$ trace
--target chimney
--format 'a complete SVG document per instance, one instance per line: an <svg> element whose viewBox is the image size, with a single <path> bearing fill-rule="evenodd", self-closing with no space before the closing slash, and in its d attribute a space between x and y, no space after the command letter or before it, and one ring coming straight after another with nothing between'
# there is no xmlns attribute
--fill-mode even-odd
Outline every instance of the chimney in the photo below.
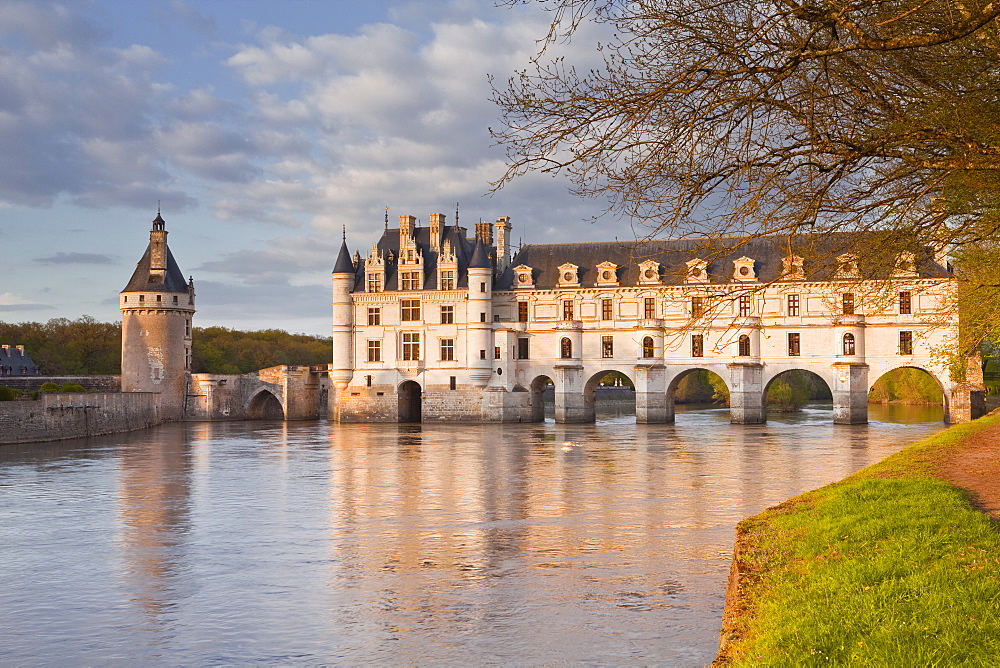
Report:
<svg viewBox="0 0 1000 668"><path fill-rule="evenodd" d="M429 215L430 225L430 244L432 249L436 251L440 249L443 231L446 226L446 218L444 214L438 213L433 213Z"/></svg>
<svg viewBox="0 0 1000 668"><path fill-rule="evenodd" d="M410 215L399 215L399 227L400 247L402 247L413 238L415 228L416 218Z"/></svg>
<svg viewBox="0 0 1000 668"><path fill-rule="evenodd" d="M501 216L497 218L495 225L496 239L497 259L498 269L501 271L509 265L510 257L510 241L509 237L511 229L510 216Z"/></svg>
<svg viewBox="0 0 1000 668"><path fill-rule="evenodd" d="M476 224L476 238L480 239L486 246L493 246L493 232L491 224L487 222L480 221L480 222Z"/></svg>
<svg viewBox="0 0 1000 668"><path fill-rule="evenodd" d="M17 345L16 348L20 352L23 357L24 354L24 346L22 345Z"/></svg>

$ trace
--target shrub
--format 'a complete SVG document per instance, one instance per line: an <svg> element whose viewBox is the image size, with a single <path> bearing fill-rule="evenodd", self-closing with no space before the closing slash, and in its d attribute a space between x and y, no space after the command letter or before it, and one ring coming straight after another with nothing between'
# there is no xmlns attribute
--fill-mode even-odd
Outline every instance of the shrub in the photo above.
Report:
<svg viewBox="0 0 1000 668"><path fill-rule="evenodd" d="M0 401L11 401L15 399L15 395L13 390L4 386L0 386Z"/></svg>
<svg viewBox="0 0 1000 668"><path fill-rule="evenodd" d="M60 389L61 392L79 393L83 393L87 391L84 387L76 383L71 382L63 385Z"/></svg>
<svg viewBox="0 0 1000 668"><path fill-rule="evenodd" d="M39 387L38 393L44 393L59 392L60 388L57 384L50 382L45 382Z"/></svg>

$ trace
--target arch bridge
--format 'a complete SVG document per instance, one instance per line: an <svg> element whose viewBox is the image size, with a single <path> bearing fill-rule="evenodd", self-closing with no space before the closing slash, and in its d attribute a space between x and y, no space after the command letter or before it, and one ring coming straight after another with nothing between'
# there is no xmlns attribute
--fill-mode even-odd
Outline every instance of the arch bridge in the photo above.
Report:
<svg viewBox="0 0 1000 668"><path fill-rule="evenodd" d="M246 374L191 374L185 414L188 420L293 420L318 419L323 413L327 394L326 369L295 365L281 365Z"/></svg>

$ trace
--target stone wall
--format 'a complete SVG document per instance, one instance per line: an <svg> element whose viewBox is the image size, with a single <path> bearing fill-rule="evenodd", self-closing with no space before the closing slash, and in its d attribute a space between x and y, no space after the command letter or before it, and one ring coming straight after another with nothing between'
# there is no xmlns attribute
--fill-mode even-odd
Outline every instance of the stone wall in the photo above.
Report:
<svg viewBox="0 0 1000 668"><path fill-rule="evenodd" d="M158 406L158 395L151 393L48 393L33 401L18 401L0 402L0 444L39 442L126 432L150 427L162 422Z"/></svg>
<svg viewBox="0 0 1000 668"><path fill-rule="evenodd" d="M47 382L51 382L61 386L67 383L77 383L89 391L106 392L119 392L121 388L121 375L88 375L86 376L60 376L56 377L42 376L0 376L0 386L31 392L37 391L41 385Z"/></svg>

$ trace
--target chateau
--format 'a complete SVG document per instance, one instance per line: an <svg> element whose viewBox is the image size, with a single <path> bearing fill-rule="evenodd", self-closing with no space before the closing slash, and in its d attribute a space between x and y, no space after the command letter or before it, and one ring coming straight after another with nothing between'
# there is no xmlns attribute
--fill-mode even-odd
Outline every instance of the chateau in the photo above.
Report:
<svg viewBox="0 0 1000 668"><path fill-rule="evenodd" d="M593 421L595 388L607 372L621 372L635 384L637 421L649 423L674 421L673 393L681 379L693 369L707 369L722 377L729 388L733 423L760 423L766 421L765 396L769 383L786 371L800 369L820 375L833 392L835 422L866 423L868 390L881 375L900 367L917 367L931 374L943 387L947 422L964 421L982 414L981 383L954 383L935 351L947 346L957 324L946 315L955 285L945 258L923 249L899 252L887 267L866 267L865 260L837 250L846 236L807 239L794 248L782 237L722 240L715 246L688 240L525 245L511 257L511 223L507 217L476 225L471 237L463 227L447 225L444 214L430 214L428 227L417 227L415 216L401 215L398 229L386 228L365 257L351 255L344 240L333 270L333 346L331 419L338 421L542 421L542 392L553 386L556 422Z"/></svg>

